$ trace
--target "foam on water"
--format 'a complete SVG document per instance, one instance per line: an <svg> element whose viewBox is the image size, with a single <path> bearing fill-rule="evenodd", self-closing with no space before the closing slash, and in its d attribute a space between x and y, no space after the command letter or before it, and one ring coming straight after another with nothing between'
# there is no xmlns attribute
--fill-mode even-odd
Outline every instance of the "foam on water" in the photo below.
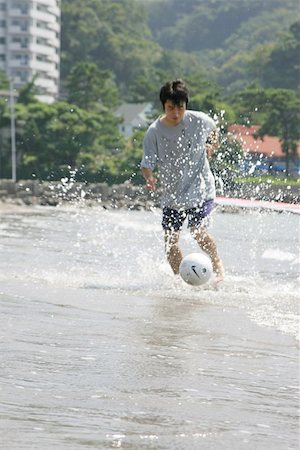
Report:
<svg viewBox="0 0 300 450"><path fill-rule="evenodd" d="M95 289L101 291L117 292L118 294L155 297L174 299L187 300L191 302L221 306L225 310L232 307L244 310L257 324L273 327L285 333L298 337L298 307L299 297L297 293L299 288L299 282L290 282L283 286L273 282L269 282L258 276L251 278L232 276L228 275L225 281L216 289L212 283L199 287L189 286L180 279L174 279L173 275L169 273L168 268L165 264L160 262L151 269L144 270L143 258L140 258L141 269L138 273L129 269L119 278L111 271L91 272L87 275L76 269L65 272L57 270L46 270L25 272L21 275L15 275L15 280L24 281L28 284L46 284L49 289L54 288Z"/></svg>
<svg viewBox="0 0 300 450"><path fill-rule="evenodd" d="M299 257L296 251L297 235L294 230L297 226L296 217L288 215L268 214L216 214L211 232L216 236L227 272L226 281L216 290L211 282L199 287L189 286L179 278L175 278L165 260L163 238L160 223L160 211L146 212L107 211L100 209L46 209L31 210L31 214L19 215L14 214L5 216L0 229L2 241L2 253L0 282L39 284L58 290L67 287L86 290L113 291L127 295L138 295L180 299L221 306L225 309L234 307L246 311L250 318L261 325L273 327L283 332L297 336L298 326ZM181 240L184 253L195 251L196 247L188 232L184 229ZM19 255L16 259L16 249Z"/></svg>
<svg viewBox="0 0 300 450"><path fill-rule="evenodd" d="M299 264L299 255L300 254L296 255L292 253L270 248L270 249L265 250L262 256L262 258L268 259L272 259L280 261L290 261L294 264Z"/></svg>

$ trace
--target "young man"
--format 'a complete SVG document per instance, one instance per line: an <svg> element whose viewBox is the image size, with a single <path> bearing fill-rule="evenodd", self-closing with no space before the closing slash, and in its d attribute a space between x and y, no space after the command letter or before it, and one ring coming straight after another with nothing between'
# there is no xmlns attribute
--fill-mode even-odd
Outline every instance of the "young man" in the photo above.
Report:
<svg viewBox="0 0 300 450"><path fill-rule="evenodd" d="M160 99L165 113L152 123L145 134L143 146L144 151L141 168L147 187L151 192L155 191L157 181L153 173L157 166L159 173L159 179L162 190L161 204L163 211L162 225L165 232L165 242L166 254L174 274L178 274L181 261L183 257L178 244L181 229L185 220L188 219L188 227L201 248L210 256L217 282L224 278L224 271L222 262L218 254L215 241L207 230L209 216L212 210L215 196L215 185L213 176L209 166L208 159L218 144L218 135L215 122L207 115L201 112L187 110L188 98L188 89L182 80L168 82L160 89Z"/></svg>

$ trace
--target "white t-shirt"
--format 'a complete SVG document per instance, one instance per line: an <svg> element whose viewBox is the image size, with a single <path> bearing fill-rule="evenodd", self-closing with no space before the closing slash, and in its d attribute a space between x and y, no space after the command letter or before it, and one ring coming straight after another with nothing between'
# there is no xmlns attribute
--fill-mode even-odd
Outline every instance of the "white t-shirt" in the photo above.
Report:
<svg viewBox="0 0 300 450"><path fill-rule="evenodd" d="M204 200L215 198L215 185L214 178L210 169L205 148L206 141L209 135L216 127L215 121L206 114L198 111L186 110L183 119L178 125L172 127L166 126L159 118L152 123L145 134L143 145L144 152L143 157L141 162L141 166L153 170L157 167L159 171L160 178L160 184L162 188L161 206L176 209L186 209L201 206Z"/></svg>

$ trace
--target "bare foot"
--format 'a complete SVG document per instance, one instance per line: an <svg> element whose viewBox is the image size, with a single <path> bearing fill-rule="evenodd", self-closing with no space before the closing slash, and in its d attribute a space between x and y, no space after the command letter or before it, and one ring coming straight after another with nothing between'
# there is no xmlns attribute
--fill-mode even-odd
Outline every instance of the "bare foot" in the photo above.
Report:
<svg viewBox="0 0 300 450"><path fill-rule="evenodd" d="M214 290L218 290L222 284L222 283L224 280L225 279L217 276L216 276L212 278L211 285Z"/></svg>
<svg viewBox="0 0 300 450"><path fill-rule="evenodd" d="M225 276L225 273L223 265L221 260L218 260L218 261L215 266L214 275L212 282L212 283L213 286L216 290L224 280Z"/></svg>

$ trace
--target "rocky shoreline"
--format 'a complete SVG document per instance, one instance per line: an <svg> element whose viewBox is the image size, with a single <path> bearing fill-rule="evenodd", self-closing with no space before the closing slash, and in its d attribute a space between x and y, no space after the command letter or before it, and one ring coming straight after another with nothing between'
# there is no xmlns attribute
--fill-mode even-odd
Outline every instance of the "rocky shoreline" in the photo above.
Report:
<svg viewBox="0 0 300 450"><path fill-rule="evenodd" d="M74 182L68 179L63 179L59 181L50 182L33 180L21 180L15 183L10 180L0 180L0 202L22 205L27 205L56 206L67 203L72 204L81 204L87 206L100 205L106 209L115 208L147 209L154 206L159 206L159 194L150 195L143 186L134 186L128 183L117 185L109 185L106 183L86 183Z"/></svg>
<svg viewBox="0 0 300 450"><path fill-rule="evenodd" d="M75 182L68 178L64 178L60 181L54 181L22 180L16 182L6 179L0 180L0 202L6 204L12 204L22 206L31 206L35 205L48 206L58 206L66 203L87 206L93 206L98 205L108 209L118 209L123 208L135 210L149 209L155 207L159 207L159 191L154 194L150 194L143 186L137 186L127 183L116 185L109 185L106 183L85 183ZM258 185L244 184L238 185L231 191L225 193L226 197L282 202L294 204L299 203L300 197L299 186L275 186L266 184Z"/></svg>

